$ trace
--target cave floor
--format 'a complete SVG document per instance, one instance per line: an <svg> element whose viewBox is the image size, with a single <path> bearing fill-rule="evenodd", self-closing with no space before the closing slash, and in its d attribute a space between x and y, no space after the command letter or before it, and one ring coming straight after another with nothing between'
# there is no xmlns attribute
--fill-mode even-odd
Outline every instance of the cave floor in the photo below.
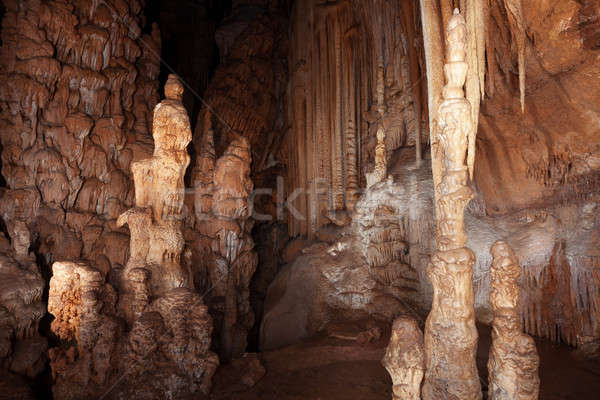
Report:
<svg viewBox="0 0 600 400"><path fill-rule="evenodd" d="M266 375L251 389L240 386L231 385L231 378L227 367L220 368L215 376L211 399L270 400L291 399L320 399L324 400L353 399L390 399L392 383L386 371L380 363L390 332L384 332L382 338L375 342L362 346L352 341L338 339L321 335L301 343L272 351L261 353L261 358L267 370ZM585 360L565 345L557 345L545 340L536 340L541 360L540 373L541 381L540 400L598 399L600 391L600 361ZM477 359L484 390L484 395L487 384L487 358L490 342L490 327L479 326L480 338Z"/></svg>

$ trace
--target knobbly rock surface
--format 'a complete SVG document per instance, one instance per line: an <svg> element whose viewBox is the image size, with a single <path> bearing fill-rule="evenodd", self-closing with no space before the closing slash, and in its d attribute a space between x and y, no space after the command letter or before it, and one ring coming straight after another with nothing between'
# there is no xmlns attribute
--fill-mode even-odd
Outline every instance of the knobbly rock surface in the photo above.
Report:
<svg viewBox="0 0 600 400"><path fill-rule="evenodd" d="M211 351L212 319L199 294L194 291L189 266L183 263L182 254L185 244L181 230L184 200L184 173L190 161L186 149L191 138L189 119L182 103L183 86L175 75L170 75L165 86L165 99L155 107L153 131L155 146L152 157L132 163L135 187L135 207L122 214L117 221L119 226L127 223L131 229L130 256L124 269L116 277L116 290L106 280L106 274L86 263L54 262L47 310L55 316L50 329L61 341L59 346L50 350L51 366L55 382L52 393L59 398L105 397L118 399L135 397L148 399L177 398L210 393L213 375L219 363L218 357Z"/></svg>
<svg viewBox="0 0 600 400"><path fill-rule="evenodd" d="M127 232L115 226L116 217L133 204L134 194L130 171L131 162L150 155L152 148L150 132L152 121L152 107L158 102L157 83L160 43L157 26L150 35L141 35L143 1L95 1L6 1L6 11L2 23L2 50L0 56L0 75L4 84L0 90L1 115L2 171L8 186L0 201L1 215L6 220L20 220L27 224L35 241L35 250L48 266L55 260L85 259L102 269L118 268L126 263Z"/></svg>

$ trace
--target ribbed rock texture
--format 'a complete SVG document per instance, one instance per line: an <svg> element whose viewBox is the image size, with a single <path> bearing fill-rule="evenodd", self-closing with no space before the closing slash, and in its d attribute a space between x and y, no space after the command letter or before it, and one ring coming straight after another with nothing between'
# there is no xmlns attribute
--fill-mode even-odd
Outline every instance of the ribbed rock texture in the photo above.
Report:
<svg viewBox="0 0 600 400"><path fill-rule="evenodd" d="M421 134L419 93L422 87L419 78L421 52L416 38L418 30L417 7L409 2L391 3L383 0L322 2L313 0L297 1L292 10L289 67L288 120L293 133L287 138L288 166L287 192L297 194L290 202L303 218L290 217L288 226L291 237L300 234L313 238L319 228L328 223L327 215L339 210L352 210L366 181L365 174L373 169L378 130L382 129L388 155L395 149L420 142ZM381 177L385 177L385 172L380 172Z"/></svg>
<svg viewBox="0 0 600 400"><path fill-rule="evenodd" d="M392 378L393 384L393 400L421 400L421 383L423 378L425 366L425 361L423 338L423 334L415 320L409 317L399 317L393 322L391 336L382 363Z"/></svg>
<svg viewBox="0 0 600 400"><path fill-rule="evenodd" d="M2 46L0 53L0 139L2 145L2 173L7 187L0 198L0 214L6 225L18 235L12 238L15 255L6 252L2 270L10 279L0 281L10 283L10 288L0 288L0 301L7 313L1 320L9 326L3 331L14 343L14 350L3 348L2 357L12 357L13 370L26 375L35 375L43 369L44 359L37 363L36 355L18 356L22 338L29 340L29 352L45 352L46 342L37 336L37 322L46 313L42 304L42 293L45 285L29 250L35 252L45 275L50 275L48 266L55 260L88 259L104 273L125 263L127 251L127 235L115 227L114 220L134 201L129 169L130 162L152 151L149 130L152 118L151 109L157 100L158 55L161 49L156 26L150 35L142 34L142 1L4 1L5 12L2 22Z"/></svg>
<svg viewBox="0 0 600 400"><path fill-rule="evenodd" d="M157 101L157 81L160 46L157 26L153 28L151 35L142 34L143 1L46 1L5 1L6 12L2 22L2 46L0 60L1 85L0 90L1 115L2 169L8 188L0 202L1 213L4 220L24 221L31 231L33 249L49 265L55 260L87 259L104 272L126 264L128 234L115 226L115 219L133 203L133 187L129 170L132 161L148 156L152 150L151 132L152 108Z"/></svg>
<svg viewBox="0 0 600 400"><path fill-rule="evenodd" d="M181 230L184 200L184 173L190 161L186 149L191 139L190 122L182 102L183 87L176 76L170 75L165 87L166 99L155 107L153 122L154 153L152 157L132 163L135 187L135 206L118 217L117 225L128 224L131 232L130 257L124 269L115 273L116 290L105 282L105 274L90 265L58 262L54 264L49 297L49 312L55 316L51 329L61 340L61 346L51 350L51 366L55 379L54 394L59 398L105 397L112 398L179 398L199 392L206 394L210 391L212 376L218 364L218 357L210 351L212 328L212 320L200 296L193 290L190 266L182 263L182 254L185 242Z"/></svg>
<svg viewBox="0 0 600 400"><path fill-rule="evenodd" d="M423 398L429 400L444 398L480 399L482 394L475 360L478 336L475 324L474 295L472 276L476 256L466 245L466 236L464 228L464 209L473 196L473 190L467 186L469 174L465 163L468 141L472 128L470 103L464 96L463 87L469 66L466 62L467 27L457 8L446 26L446 62L444 69L447 83L443 90L443 100L438 109L438 123L432 133L437 144L431 156L439 161L433 164L434 170L438 165L442 168L434 173L436 219L437 225L436 231L437 251L433 254L427 272L433 287L433 297L432 306L425 327L426 372L423 387ZM438 182L436 176L441 178Z"/></svg>
<svg viewBox="0 0 600 400"><path fill-rule="evenodd" d="M492 290L490 294L490 301L494 315L491 346L488 361L489 383L488 396L491 400L528 399L538 399L539 387L540 382L538 374L539 359L534 341L531 337L522 333L522 327L520 315L520 292L519 281L521 269L512 249L504 241L496 241L490 251L494 260L490 268Z"/></svg>

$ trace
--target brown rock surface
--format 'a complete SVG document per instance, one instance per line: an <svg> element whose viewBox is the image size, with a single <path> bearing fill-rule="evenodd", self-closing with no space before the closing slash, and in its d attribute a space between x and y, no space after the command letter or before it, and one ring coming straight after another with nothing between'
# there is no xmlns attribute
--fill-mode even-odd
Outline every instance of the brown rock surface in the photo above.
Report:
<svg viewBox="0 0 600 400"><path fill-rule="evenodd" d="M44 281L35 262L35 257L29 252L30 242L29 232L24 222L16 221L8 225L11 242L3 233L0 237L0 371L3 375L9 371L29 377L34 377L43 370L46 361L47 339L39 336L38 329L40 319L45 315L45 307L42 301Z"/></svg>
<svg viewBox="0 0 600 400"><path fill-rule="evenodd" d="M329 222L324 216L335 211L352 210L362 188L366 183L365 172L373 170L378 131L382 133L379 148L377 181L386 177L383 167L386 147L388 154L400 147L421 142L420 104L418 100L422 87L419 77L421 53L415 37L418 30L418 10L414 2L391 3L383 0L370 0L353 3L342 1L325 3L313 0L301 0L295 5L291 18L290 58L290 89L288 97L288 120L295 135L289 135L286 143L288 171L286 186L288 193L303 190L290 202L303 218L290 216L288 225L291 236L306 235L312 238L320 228Z"/></svg>
<svg viewBox="0 0 600 400"><path fill-rule="evenodd" d="M0 58L0 73L3 84L0 89L1 117L2 169L8 188L0 200L3 219L24 221L31 231L33 249L49 266L55 260L86 259L99 268L123 266L126 260L127 240L108 242L110 235L120 234L114 223L119 214L133 204L133 186L129 172L130 162L151 153L150 130L152 119L151 109L157 101L158 56L160 52L159 30L154 27L151 35L141 34L143 2L110 0L102 2L76 1L45 1L6 1L6 11L2 23L2 48Z"/></svg>

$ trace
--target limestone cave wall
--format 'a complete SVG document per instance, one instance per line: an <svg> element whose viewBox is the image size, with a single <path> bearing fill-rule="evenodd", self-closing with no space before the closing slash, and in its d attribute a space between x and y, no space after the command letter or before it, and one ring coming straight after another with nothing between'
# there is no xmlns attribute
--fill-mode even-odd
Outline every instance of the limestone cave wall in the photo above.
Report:
<svg viewBox="0 0 600 400"><path fill-rule="evenodd" d="M2 313L2 364L13 372L33 378L46 368L46 339L38 335L38 324L46 313L46 297L51 264L57 260L86 260L105 274L123 266L128 256L128 232L115 226L116 217L133 204L134 193L129 164L152 153L152 109L158 100L158 86L160 39L157 26L146 26L142 1L28 1L4 1L5 12L2 22L2 44L0 55L0 133L3 186L0 202L0 212L4 227L2 258L0 265L0 309Z"/></svg>
<svg viewBox="0 0 600 400"><path fill-rule="evenodd" d="M132 205L134 195L130 171L130 162L151 155L152 141L150 134L153 107L158 100L158 84L160 41L157 25L150 29L144 25L143 1L110 1L101 3L90 1L5 1L6 12L2 24L1 78L4 83L0 90L1 112L2 170L7 186L1 200L2 218L6 221L24 221L32 232L33 240L32 250L44 257L47 264L60 260L88 259L104 271L124 265L127 255L128 235L114 225L118 215Z"/></svg>

